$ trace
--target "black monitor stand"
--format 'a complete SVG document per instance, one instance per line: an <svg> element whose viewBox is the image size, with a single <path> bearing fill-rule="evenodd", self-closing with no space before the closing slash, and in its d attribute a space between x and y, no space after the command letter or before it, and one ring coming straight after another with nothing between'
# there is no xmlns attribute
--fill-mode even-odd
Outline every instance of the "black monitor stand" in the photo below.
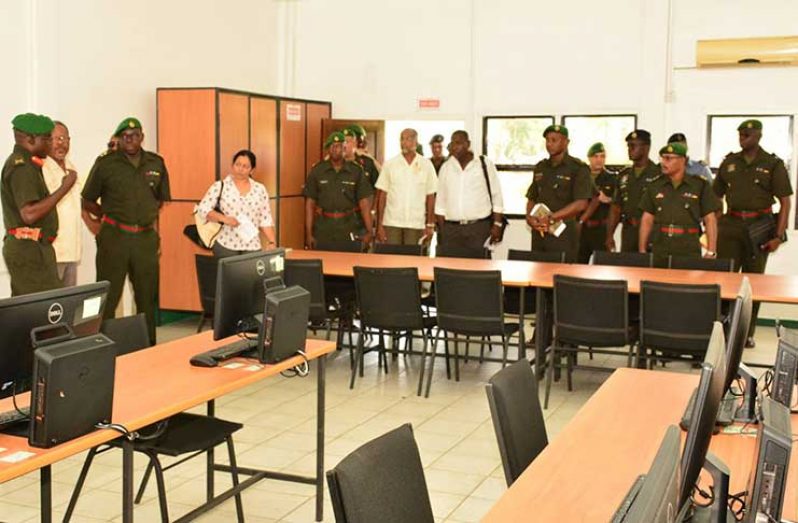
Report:
<svg viewBox="0 0 798 523"><path fill-rule="evenodd" d="M758 422L756 411L757 379L750 368L742 362L738 369L738 376L743 382L744 390L743 401L737 410L733 421L752 424Z"/></svg>
<svg viewBox="0 0 798 523"><path fill-rule="evenodd" d="M710 475L712 482L711 492L712 494L712 501L710 505L706 506L695 506L690 521L696 523L731 523L736 522L734 515L728 508L729 486L729 481L730 473L728 468L722 460L710 452L707 452L704 468Z"/></svg>

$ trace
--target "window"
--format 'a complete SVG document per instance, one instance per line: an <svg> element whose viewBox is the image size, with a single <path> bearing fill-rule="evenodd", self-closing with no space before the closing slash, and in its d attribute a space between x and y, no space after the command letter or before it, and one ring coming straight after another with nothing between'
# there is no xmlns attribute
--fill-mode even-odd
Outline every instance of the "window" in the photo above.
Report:
<svg viewBox="0 0 798 523"><path fill-rule="evenodd" d="M602 142L606 150L606 165L611 166L619 166L629 164L627 149L625 140L626 136L636 128L637 122L637 115L591 115L587 116L567 115L562 118L562 123L568 128L570 141L569 150L571 155L586 161L587 152L591 145L597 142Z"/></svg>
<svg viewBox="0 0 798 523"><path fill-rule="evenodd" d="M766 151L777 154L785 163L789 173L793 158L792 135L793 117L788 115L710 115L708 119L709 139L709 163L711 167L718 168L728 153L740 150L737 127L746 119L756 119L761 121L763 125L763 132L760 144Z"/></svg>

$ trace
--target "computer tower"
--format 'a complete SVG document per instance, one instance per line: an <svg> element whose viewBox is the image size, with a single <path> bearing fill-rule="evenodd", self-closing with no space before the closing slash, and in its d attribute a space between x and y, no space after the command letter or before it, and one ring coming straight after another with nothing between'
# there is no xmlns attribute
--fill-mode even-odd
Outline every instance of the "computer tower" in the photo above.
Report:
<svg viewBox="0 0 798 523"><path fill-rule="evenodd" d="M113 342L102 333L57 343L36 349L34 355L33 380L31 404L31 418L29 430L29 442L31 446L49 448L92 431L97 423L109 423L112 416L116 350Z"/></svg>
<svg viewBox="0 0 798 523"><path fill-rule="evenodd" d="M751 523L759 521L758 515L766 521L780 521L782 510L792 443L791 419L789 409L771 398L765 397L761 401L762 419L758 434L753 466L750 474L747 492L745 521Z"/></svg>
<svg viewBox="0 0 798 523"><path fill-rule="evenodd" d="M791 408L793 400L793 392L798 372L798 338L794 330L784 329L782 337L779 339L776 359L774 369L773 383L771 387L771 397L786 407Z"/></svg>
<svg viewBox="0 0 798 523"><path fill-rule="evenodd" d="M276 363L293 356L300 350L304 350L305 344L310 304L310 293L301 287L297 286L292 286L287 288L270 292L265 296L265 308L258 339L260 361L264 363Z"/></svg>

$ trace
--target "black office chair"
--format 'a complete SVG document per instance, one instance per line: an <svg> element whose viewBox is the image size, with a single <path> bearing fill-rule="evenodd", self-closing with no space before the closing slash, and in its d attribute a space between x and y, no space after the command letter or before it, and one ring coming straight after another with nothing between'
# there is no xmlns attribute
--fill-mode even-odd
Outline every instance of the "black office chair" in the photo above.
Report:
<svg viewBox="0 0 798 523"><path fill-rule="evenodd" d="M420 331L423 339L423 352L419 378L418 394L420 395L423 381L424 364L428 346L428 333L436 323L435 317L425 316L421 308L420 289L417 268L375 268L353 267L360 322L357 350L350 380L350 389L353 388L356 374L363 376L364 344L366 333L378 334L381 341L383 333L392 334L395 341L398 333L410 333ZM381 343L377 345L378 355L378 366L382 366L387 374L388 368L384 347ZM411 350L412 344L408 342L405 353ZM394 349L398 350L395 344Z"/></svg>
<svg viewBox="0 0 798 523"><path fill-rule="evenodd" d="M425 256L427 252L426 249L426 245L406 245L383 243L374 243L374 254L381 254L405 255L418 256Z"/></svg>
<svg viewBox="0 0 798 523"><path fill-rule="evenodd" d="M649 368L653 367L654 358L661 361L676 361L680 360L703 361L714 323L720 320L721 297L719 285L713 284L695 285L640 281L640 342L638 348L638 358L647 359Z"/></svg>
<svg viewBox="0 0 798 523"><path fill-rule="evenodd" d="M489 379L486 389L491 415L508 487L517 479L547 445L548 441L544 418L538 396L538 384L529 362L523 359L501 370Z"/></svg>
<svg viewBox="0 0 798 523"><path fill-rule="evenodd" d="M360 241L317 241L314 250L323 251L345 252L356 253L363 252L363 243Z"/></svg>
<svg viewBox="0 0 798 523"><path fill-rule="evenodd" d="M438 244L436 248L436 257L460 258L479 259L490 259L490 251L482 247L478 248L465 247L461 246L445 245Z"/></svg>
<svg viewBox="0 0 798 523"><path fill-rule="evenodd" d="M200 301L202 309L200 319L197 328L197 332L201 332L206 322L212 320L215 308L215 299L217 275L218 259L214 256L209 256L198 254L194 256Z"/></svg>
<svg viewBox="0 0 798 523"><path fill-rule="evenodd" d="M594 251L589 263L592 265L626 266L629 267L653 267L653 257L651 253L624 252Z"/></svg>
<svg viewBox="0 0 798 523"><path fill-rule="evenodd" d="M725 272L734 272L734 260L726 258L715 258L717 259L698 257L674 256L669 256L669 268L675 269L694 270Z"/></svg>
<svg viewBox="0 0 798 523"><path fill-rule="evenodd" d="M419 452L410 424L405 424L363 445L343 459L326 475L336 523L435 523Z"/></svg>
<svg viewBox="0 0 798 523"><path fill-rule="evenodd" d="M162 523L169 521L164 472L223 443L227 445L232 482L234 486L238 485L238 472L232 434L242 428L242 424L226 421L218 418L187 413L183 412L150 426L137 431L143 438L133 441L133 451L142 453L148 457L149 462L134 502L140 503L152 472L155 472ZM110 319L104 321L101 329L112 341L119 344L118 356L146 348L150 346L146 322L144 314L139 314L128 318ZM92 463L95 456L113 448L121 448L122 442L118 439L109 442L106 447L95 447L89 450L68 505L63 521L67 523L71 518ZM176 457L191 453L189 455L165 467L159 461L159 454ZM244 522L243 507L240 493L234 495L238 522Z"/></svg>
<svg viewBox="0 0 798 523"><path fill-rule="evenodd" d="M502 365L506 365L508 356L509 340L512 335L519 333L519 324L504 322L503 292L501 271L474 271L450 269L435 267L434 276L436 295L436 311L438 322L438 330L433 346L432 356L425 395L429 395L435 360L435 350L438 338L443 331L446 345L447 378L450 377L448 343L454 341L455 379L459 382L459 354L458 347L461 336L465 336L466 352L473 337L479 338L476 342L480 344L480 362L484 355L484 348L493 344L492 336L500 336L503 350ZM519 359L521 359L523 349L519 349Z"/></svg>
<svg viewBox="0 0 798 523"><path fill-rule="evenodd" d="M549 352L544 404L547 409L554 369L564 354L566 361L568 391L572 391L572 372L576 354L582 351L615 355L622 354L617 350L609 349L628 346L626 353L628 366L632 366L634 335L629 324L628 301L628 289L626 280L615 281L586 279L559 275L554 275L553 288L553 318L554 336Z"/></svg>

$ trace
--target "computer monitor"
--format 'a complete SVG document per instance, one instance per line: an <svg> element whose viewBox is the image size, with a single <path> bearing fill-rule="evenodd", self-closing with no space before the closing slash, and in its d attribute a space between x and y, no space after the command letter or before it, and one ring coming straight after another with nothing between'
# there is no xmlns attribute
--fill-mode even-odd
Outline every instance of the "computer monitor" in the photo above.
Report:
<svg viewBox="0 0 798 523"><path fill-rule="evenodd" d="M709 445L715 426L715 422L724 391L726 360L725 342L722 325L715 321L707 351L707 357L702 365L700 380L696 397L695 405L691 418L681 463L681 479L679 493L679 507L688 501L704 465Z"/></svg>
<svg viewBox="0 0 798 523"><path fill-rule="evenodd" d="M742 281L732 308L730 312L730 320L727 335L727 365L724 388L725 393L729 391L731 386L738 374L747 335L752 317L752 311L753 303L751 286L747 277L743 277Z"/></svg>
<svg viewBox="0 0 798 523"><path fill-rule="evenodd" d="M671 523L679 512L678 498L679 482L679 465L681 445L679 428L672 424L667 430L651 466L645 476L641 487L624 516L612 520L627 523Z"/></svg>
<svg viewBox="0 0 798 523"><path fill-rule="evenodd" d="M99 332L105 307L109 283L104 281L96 283L19 296L0 300L0 332L2 336L0 343L0 399L29 390L33 367L33 349L30 332L37 328L62 324L68 325L76 337L92 335Z"/></svg>
<svg viewBox="0 0 798 523"><path fill-rule="evenodd" d="M218 263L214 315L214 339L220 339L247 332L258 332L260 321L255 320L264 312L264 296L271 282L281 282L286 251L282 248L268 251L258 251L220 259Z"/></svg>
<svg viewBox="0 0 798 523"><path fill-rule="evenodd" d="M783 405L788 408L793 408L793 392L798 374L798 331L782 328L778 343L777 354L774 369L773 382L771 386L771 397Z"/></svg>

